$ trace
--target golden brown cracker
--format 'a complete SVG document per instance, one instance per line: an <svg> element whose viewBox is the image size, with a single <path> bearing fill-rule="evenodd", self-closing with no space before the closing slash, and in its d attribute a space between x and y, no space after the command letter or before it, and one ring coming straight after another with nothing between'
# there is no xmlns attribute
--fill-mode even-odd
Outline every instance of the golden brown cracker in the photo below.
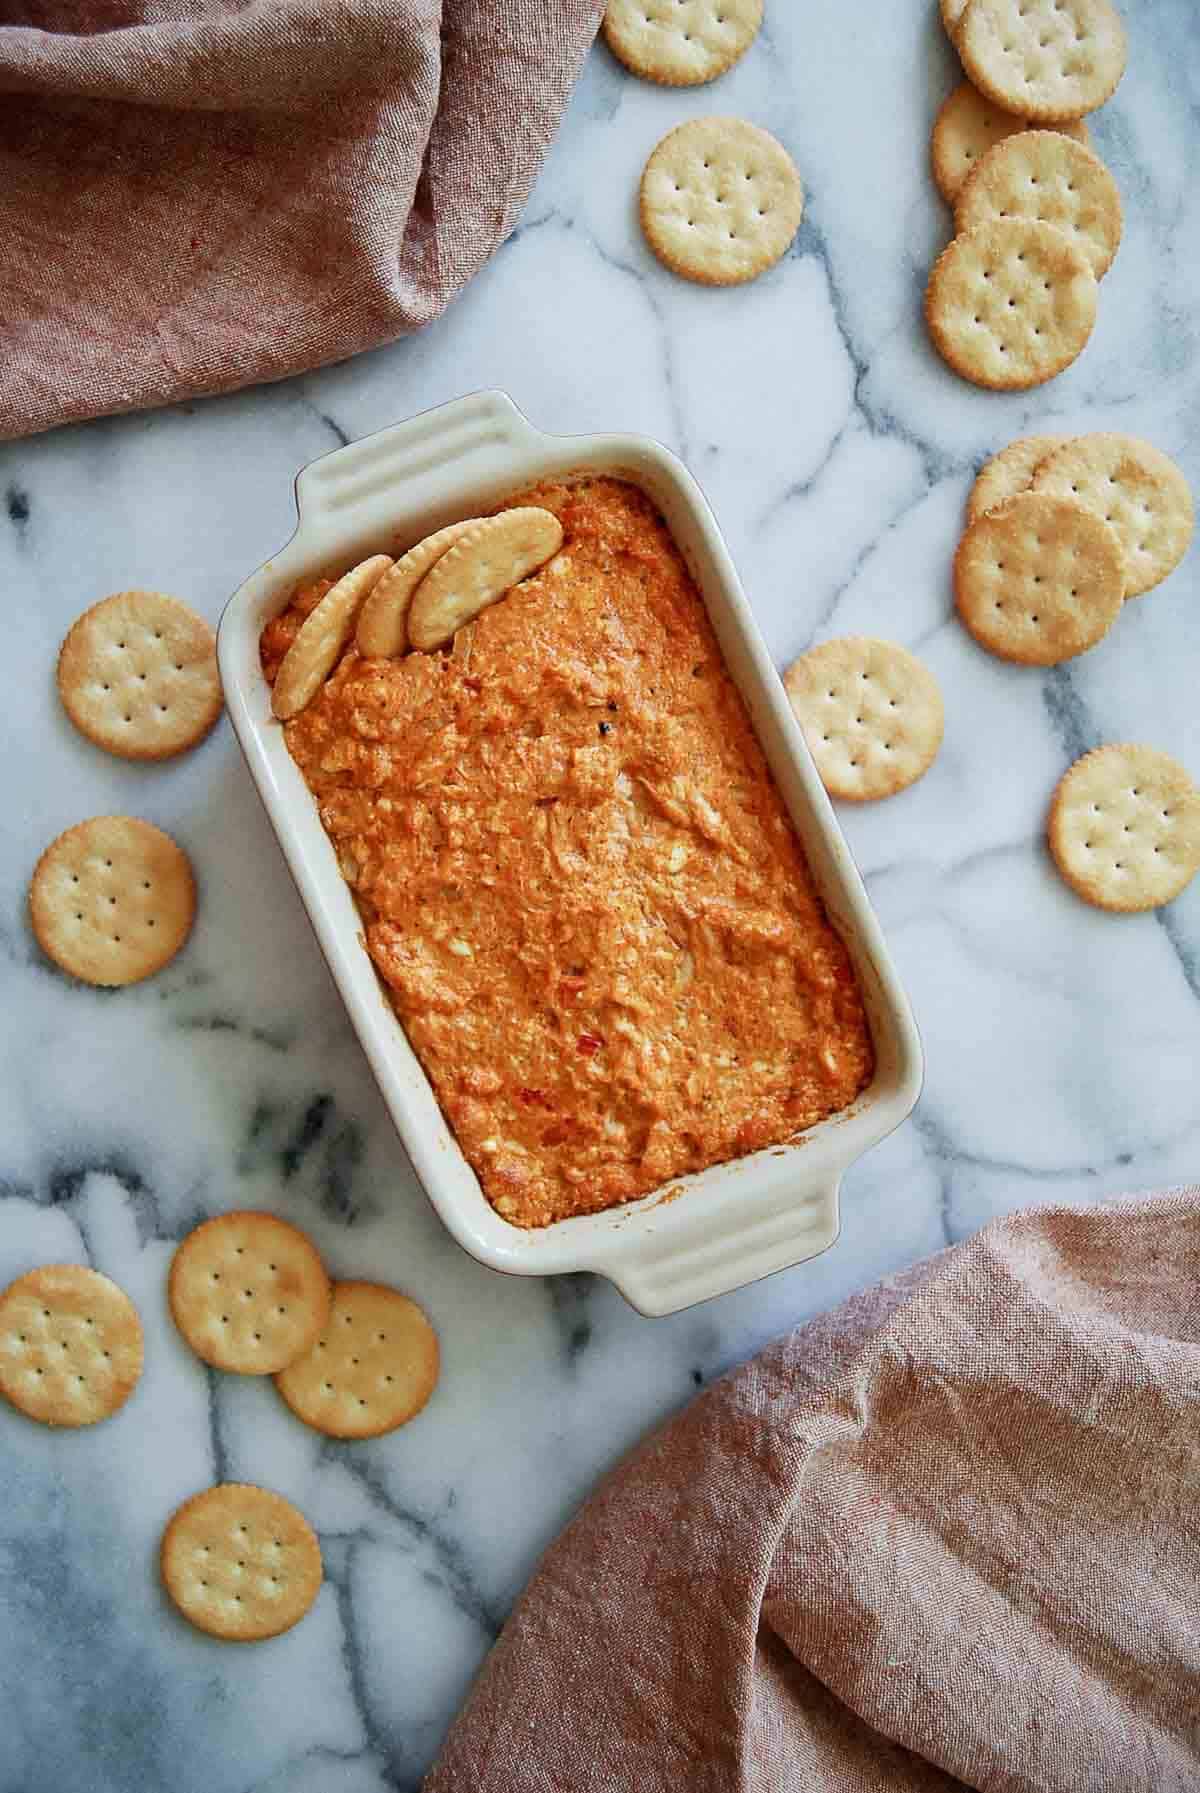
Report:
<svg viewBox="0 0 1200 1793"><path fill-rule="evenodd" d="M925 311L930 334L940 354L955 371L973 383L994 389L1021 389L1040 384L1058 374L1077 357L1090 336L1096 316L1097 283L1087 258L1062 232L1044 223L1010 219L993 221L954 238L935 264L926 292Z"/></svg>
<svg viewBox="0 0 1200 1793"><path fill-rule="evenodd" d="M229 1641L249 1642L270 1638L290 1629L309 1611L320 1589L323 1571L319 1543L308 1521L291 1503L273 1491L246 1484L222 1483L205 1490L182 1504L165 1527L160 1549L160 1572L165 1589L180 1613L200 1630Z"/></svg>
<svg viewBox="0 0 1200 1793"><path fill-rule="evenodd" d="M472 518L450 524L426 537L403 554L382 576L366 600L358 618L355 640L358 651L366 657L396 657L408 648L408 614L412 599L422 579L448 550L483 519Z"/></svg>
<svg viewBox="0 0 1200 1793"><path fill-rule="evenodd" d="M160 760L186 750L208 735L222 711L223 699L217 666L215 636L207 622L175 598L154 591L130 590L100 600L75 621L61 645L56 680L65 711L79 731L95 744L125 759Z"/></svg>
<svg viewBox="0 0 1200 1793"><path fill-rule="evenodd" d="M28 1416L50 1426L79 1427L93 1424L115 1413L128 1399L140 1378L143 1362L143 1332L137 1310L125 1292L105 1276L76 1264L42 1266L16 1279L0 1295L0 1393Z"/></svg>
<svg viewBox="0 0 1200 1793"><path fill-rule="evenodd" d="M608 0L602 24L604 38L614 55L635 75L669 86L689 86L705 83L724 73L737 62L756 37L762 21L763 0Z"/></svg>
<svg viewBox="0 0 1200 1793"><path fill-rule="evenodd" d="M394 563L388 555L374 555L358 564L336 581L305 619L285 655L272 687L272 707L275 715L286 721L304 709L335 665L345 645L353 635L359 611L376 584Z"/></svg>
<svg viewBox="0 0 1200 1793"><path fill-rule="evenodd" d="M167 1293L178 1329L201 1358L218 1369L245 1374L270 1375L308 1353L326 1325L330 1308L330 1283L317 1249L302 1231L269 1213L237 1210L205 1222L188 1234L173 1254Z"/></svg>
<svg viewBox="0 0 1200 1793"><path fill-rule="evenodd" d="M1157 907L1179 895L1200 867L1200 794L1187 771L1167 754L1142 744L1107 745L1083 756L1067 771L1053 795L1048 827L1049 846L1058 869L1069 885L1086 901L1105 909L1127 913Z"/></svg>
<svg viewBox="0 0 1200 1793"><path fill-rule="evenodd" d="M931 137L931 163L935 181L943 197L953 205L969 175L993 146L1011 136L1031 129L1030 120L1009 112L987 100L968 81L962 81L945 100L936 117ZM1086 145L1091 141L1086 123L1076 120L1058 125L1054 129Z"/></svg>
<svg viewBox="0 0 1200 1793"><path fill-rule="evenodd" d="M1083 505L1034 493L1023 493L969 525L960 542L954 564L956 599L961 619L982 646L1002 658L1030 665L1053 665L1095 646L1111 626L1123 604L1124 564L1115 533Z"/></svg>
<svg viewBox="0 0 1200 1793"><path fill-rule="evenodd" d="M394 1430L415 1416L427 1403L439 1375L438 1337L420 1306L394 1289L375 1283L351 1281L335 1283L328 1325L310 1353L275 1376L276 1385L285 1402L300 1419L318 1431L338 1438L368 1438Z"/></svg>
<svg viewBox="0 0 1200 1793"><path fill-rule="evenodd" d="M800 224L805 196L798 172L784 148L766 132L740 119L706 116L676 127L661 140L646 163L640 187L640 216L647 242L659 259L675 273L702 284L725 285L751 280L776 263L785 254Z"/></svg>
<svg viewBox="0 0 1200 1793"><path fill-rule="evenodd" d="M1040 464L1033 481L1034 490L1073 499L1091 509L1116 531L1126 560L1126 597L1139 596L1157 585L1178 565L1188 548L1194 528L1194 508L1189 486L1177 464L1151 444L1126 434L1107 432L1079 436L1061 445Z"/></svg>
<svg viewBox="0 0 1200 1793"><path fill-rule="evenodd" d="M980 160L962 188L956 206L956 229L963 233L995 219L1026 218L1050 224L1067 235L1086 256L1097 279L1104 277L1114 257L1122 235L1122 207L1116 184L1103 162L1088 148L1056 130L1026 130L1000 141Z"/></svg>
<svg viewBox="0 0 1200 1793"><path fill-rule="evenodd" d="M408 637L415 648L428 651L449 642L455 632L548 561L562 545L563 529L556 515L539 507L519 506L473 524L447 552L439 558L418 586L408 613Z"/></svg>
<svg viewBox="0 0 1200 1793"><path fill-rule="evenodd" d="M931 765L941 743L944 726L943 702L936 678L922 662L898 644L872 638L852 637L829 641L810 650L789 666L783 681L824 785L833 796L858 801L887 797L914 783Z"/></svg>
<svg viewBox="0 0 1200 1793"><path fill-rule="evenodd" d="M162 969L183 946L191 930L196 908L195 880L187 856L167 834L142 819L104 815L79 823L58 836L43 853L34 871L29 893L31 925L41 948L61 968L82 981L102 987L118 987L139 981Z"/></svg>
<svg viewBox="0 0 1200 1793"><path fill-rule="evenodd" d="M1070 438L1054 435L1037 435L1016 439L988 460L977 477L967 501L966 513L969 523L1030 488L1038 467L1049 454Z"/></svg>
<svg viewBox="0 0 1200 1793"><path fill-rule="evenodd" d="M1079 119L1111 97L1125 68L1126 44L1121 19L1109 0L969 0L954 38L967 75L978 90L998 104L1038 122L1051 123Z"/></svg>

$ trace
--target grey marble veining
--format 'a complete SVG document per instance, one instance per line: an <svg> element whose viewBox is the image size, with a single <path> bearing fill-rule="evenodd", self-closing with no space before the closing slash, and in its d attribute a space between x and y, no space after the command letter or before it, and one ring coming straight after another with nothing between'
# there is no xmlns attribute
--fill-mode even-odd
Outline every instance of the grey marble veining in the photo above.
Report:
<svg viewBox="0 0 1200 1793"><path fill-rule="evenodd" d="M1191 0L1128 0L1130 72L1092 128L1126 201L1126 230L1091 343L1074 368L1040 391L1003 398L951 376L928 348L920 317L925 275L949 228L926 167L929 122L955 71L931 3L801 8L770 0L763 39L718 88L678 94L635 83L595 50L521 228L443 320L414 340L283 386L0 447L0 559L10 651L0 865L0 1280L50 1258L93 1262L130 1290L147 1326L147 1374L124 1413L90 1432L57 1437L0 1410L0 1792L365 1793L414 1787L537 1554L597 1478L642 1432L771 1335L1018 1204L1091 1199L1197 1176L1200 1154L1200 883L1161 914L1118 921L1086 909L1056 880L1041 842L1047 796L1071 757L1104 739L1147 739L1199 769L1196 554L1087 657L1042 675L981 654L952 618L948 569L969 481L984 455L1022 431L1117 427L1149 436L1178 458L1200 491L1200 73ZM452 1245L413 1183L225 725L192 757L160 768L125 767L86 746L58 712L51 671L64 627L95 596L136 583L177 591L215 619L231 589L291 533L294 470L336 444L474 387L504 386L542 428L647 430L683 453L713 500L778 663L827 634L866 631L900 639L927 657L947 692L948 728L939 762L912 792L843 817L917 1011L928 1053L928 1086L914 1120L846 1179L842 1240L823 1260L668 1321L643 1321L592 1278L530 1283L485 1272ZM442 1333L444 1380L427 1413L393 1438L354 1447L323 1442L294 1421L267 1385L207 1373L173 1333L163 1283L174 1242L207 1213L259 1203L309 1228L336 1273L386 1277L420 1294ZM39 957L24 921L27 874L48 837L83 815L116 809L162 821L187 845L201 878L200 922L185 954L153 983L111 995L73 987ZM789 144L809 190L804 226L782 266L742 291L706 292L670 278L642 247L632 198L645 153L675 121L715 109L758 119ZM298 1502L320 1530L328 1581L309 1619L273 1644L227 1648L190 1631L163 1602L153 1566L161 1527L177 1501L219 1476L266 1482Z"/></svg>

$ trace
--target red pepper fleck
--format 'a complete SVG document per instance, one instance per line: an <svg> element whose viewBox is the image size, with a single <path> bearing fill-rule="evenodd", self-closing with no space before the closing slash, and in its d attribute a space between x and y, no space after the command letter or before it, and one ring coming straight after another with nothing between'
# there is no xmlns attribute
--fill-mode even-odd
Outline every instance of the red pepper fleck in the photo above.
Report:
<svg viewBox="0 0 1200 1793"><path fill-rule="evenodd" d="M579 1037L577 1043L577 1050L581 1053L590 1056L602 1049L604 1042L602 1038L589 1033L582 1033Z"/></svg>
<svg viewBox="0 0 1200 1793"><path fill-rule="evenodd" d="M518 1101L527 1106L540 1106L552 1109L553 1105L549 1100L545 1091L539 1088L522 1087L518 1091Z"/></svg>

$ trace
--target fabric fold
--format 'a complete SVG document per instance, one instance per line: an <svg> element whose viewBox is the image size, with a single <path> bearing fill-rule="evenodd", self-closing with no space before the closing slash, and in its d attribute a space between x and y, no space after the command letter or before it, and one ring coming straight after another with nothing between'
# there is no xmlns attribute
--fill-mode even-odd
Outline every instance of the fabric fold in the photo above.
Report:
<svg viewBox="0 0 1200 1793"><path fill-rule="evenodd" d="M27 434L59 423L279 379L387 342L434 319L514 228L598 22L604 0L324 0L176 5L144 0L9 0L0 33L0 315L6 378L0 393L0 437Z"/></svg>
<svg viewBox="0 0 1200 1793"><path fill-rule="evenodd" d="M427 1782L427 1793L508 1793L530 1788L748 1793L976 1788L993 1793L1183 1793L1200 1785L1200 1188L1079 1210L1049 1209L1011 1217L795 1333L709 1390L609 1476L548 1554L505 1629Z"/></svg>

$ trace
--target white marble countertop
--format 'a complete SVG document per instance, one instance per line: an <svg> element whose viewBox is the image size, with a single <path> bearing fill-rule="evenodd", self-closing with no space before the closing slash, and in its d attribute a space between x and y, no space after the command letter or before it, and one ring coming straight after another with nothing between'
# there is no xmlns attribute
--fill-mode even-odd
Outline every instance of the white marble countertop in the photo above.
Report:
<svg viewBox="0 0 1200 1793"><path fill-rule="evenodd" d="M1002 398L962 385L930 352L920 318L925 275L949 228L926 168L928 126L955 70L931 1L807 8L769 0L767 30L743 64L714 89L678 94L636 83L595 50L521 228L449 314L415 340L279 387L0 447L0 557L10 642L0 900L0 1282L45 1259L85 1259L118 1279L138 1302L148 1331L146 1377L120 1417L87 1433L54 1435L0 1410L0 1792L351 1793L414 1787L535 1557L600 1473L647 1428L768 1337L1020 1203L1099 1197L1197 1176L1200 1155L1200 883L1159 915L1112 919L1079 904L1050 870L1041 832L1051 786L1079 750L1107 739L1146 739L1199 769L1197 553L1084 659L1042 675L987 658L953 620L948 569L972 472L987 453L1024 430L1117 427L1153 438L1200 484L1200 125L1191 0L1125 0L1131 68L1092 128L1125 196L1126 232L1091 343L1075 367L1039 392ZM846 1179L841 1243L822 1260L664 1322L639 1319L604 1283L515 1281L480 1269L449 1242L412 1178L318 954L227 725L177 765L131 769L87 747L58 711L51 670L64 626L98 595L138 583L177 592L215 619L232 588L292 532L295 469L336 444L473 388L495 384L547 430L646 430L682 453L710 494L778 663L829 633L871 631L918 648L944 683L949 723L939 762L912 792L843 817L925 1034L929 1079L917 1116ZM175 1240L202 1216L235 1204L276 1207L313 1233L335 1272L395 1280L425 1301L444 1341L444 1377L434 1403L412 1427L373 1445L324 1444L287 1414L268 1385L208 1374L173 1335L163 1277ZM29 937L23 899L31 865L52 834L85 815L119 809L173 829L195 860L203 893L194 939L164 976L125 993L88 992L50 970ZM764 122L792 149L809 189L801 236L780 268L743 291L701 291L661 271L640 242L632 195L647 150L677 120L715 108ZM166 1606L153 1569L158 1536L174 1504L215 1478L262 1481L296 1500L319 1528L329 1577L314 1611L294 1633L261 1647L226 1648L191 1631Z"/></svg>

